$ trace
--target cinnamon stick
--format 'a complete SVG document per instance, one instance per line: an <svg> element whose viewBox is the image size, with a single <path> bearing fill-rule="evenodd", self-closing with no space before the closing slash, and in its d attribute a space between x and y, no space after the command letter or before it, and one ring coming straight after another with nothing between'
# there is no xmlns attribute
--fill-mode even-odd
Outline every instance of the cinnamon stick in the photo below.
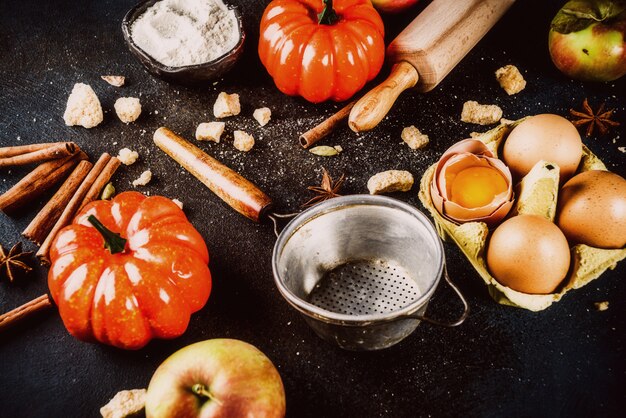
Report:
<svg viewBox="0 0 626 418"><path fill-rule="evenodd" d="M300 136L300 143L304 148L308 148L332 132L342 121L348 117L352 108L356 104L356 100L351 102L316 126Z"/></svg>
<svg viewBox="0 0 626 418"><path fill-rule="evenodd" d="M76 191L94 164L83 159L76 167L72 173L44 207L35 217L22 233L23 236L40 245L49 233Z"/></svg>
<svg viewBox="0 0 626 418"><path fill-rule="evenodd" d="M35 299L30 301L25 304L6 313L0 316L0 332L1 332L20 321L37 312L48 308L52 306L52 303L48 295L44 294Z"/></svg>
<svg viewBox="0 0 626 418"><path fill-rule="evenodd" d="M33 152L48 148L60 143L62 142L55 143L45 143L31 144L19 146L14 146L4 147L0 148L0 158L6 158L24 154Z"/></svg>
<svg viewBox="0 0 626 418"><path fill-rule="evenodd" d="M153 140L156 145L204 184L221 199L238 212L255 222L259 222L272 203L270 198L256 186L236 172L210 156L200 149L165 127L160 127L154 133Z"/></svg>
<svg viewBox="0 0 626 418"><path fill-rule="evenodd" d="M42 244L36 255L42 265L49 265L49 252L53 239L62 228L69 224L79 209L82 202L87 192L92 186L111 158L112 157L107 153L104 152L89 172L70 200L52 229Z"/></svg>
<svg viewBox="0 0 626 418"><path fill-rule="evenodd" d="M98 198L102 190L109 181L119 167L121 163L119 159L115 157L111 157L90 188L85 195L82 202L79 207L80 208L84 207L88 203Z"/></svg>
<svg viewBox="0 0 626 418"><path fill-rule="evenodd" d="M79 149L73 142L66 142L64 143L57 143L52 146L31 152L26 153L5 158L0 158L0 168L25 165L47 161L52 159L63 158L75 154Z"/></svg>
<svg viewBox="0 0 626 418"><path fill-rule="evenodd" d="M81 151L73 155L60 159L53 160L43 163L38 166L11 188L0 196L0 210L6 213L12 213L43 193L59 181L81 160L87 159L87 155Z"/></svg>

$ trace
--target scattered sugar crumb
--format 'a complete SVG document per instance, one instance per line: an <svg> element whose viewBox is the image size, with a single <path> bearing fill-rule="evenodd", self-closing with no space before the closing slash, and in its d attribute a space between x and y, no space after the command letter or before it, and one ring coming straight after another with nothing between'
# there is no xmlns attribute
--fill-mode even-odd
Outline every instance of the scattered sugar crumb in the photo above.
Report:
<svg viewBox="0 0 626 418"><path fill-rule="evenodd" d="M253 136L241 130L237 130L233 132L234 138L234 142L233 144L236 149L240 151L246 152L250 151L253 147L255 143Z"/></svg>
<svg viewBox="0 0 626 418"><path fill-rule="evenodd" d="M216 101L213 108L214 116L217 118L223 118L238 115L241 110L240 106L239 95L235 93L233 94L228 94L224 92L220 92Z"/></svg>
<svg viewBox="0 0 626 418"><path fill-rule="evenodd" d="M149 170L145 170L140 176L140 177L132 182L133 186L145 186L151 181L152 177L152 172Z"/></svg>
<svg viewBox="0 0 626 418"><path fill-rule="evenodd" d="M607 301L603 301L601 302L595 302L594 305L597 311L604 311L608 310L609 306L609 302Z"/></svg>
<svg viewBox="0 0 626 418"><path fill-rule="evenodd" d="M103 111L99 100L93 89L89 85L82 83L76 83L73 88L71 93L68 98L66 108L63 116L66 126L81 126L89 129L95 127L103 121Z"/></svg>
<svg viewBox="0 0 626 418"><path fill-rule="evenodd" d="M100 78L109 84L116 87L122 87L125 83L125 77L123 76L108 75L104 75Z"/></svg>
<svg viewBox="0 0 626 418"><path fill-rule="evenodd" d="M126 165L131 165L136 162L137 158L138 160L139 154L135 151L133 151L128 148L124 148L119 151L117 158L121 161L119 162L121 162Z"/></svg>
<svg viewBox="0 0 626 418"><path fill-rule="evenodd" d="M127 124L135 121L140 116L142 108L139 99L134 97L121 97L116 100L114 107L116 113L119 119L123 122Z"/></svg>
<svg viewBox="0 0 626 418"><path fill-rule="evenodd" d="M195 134L196 139L200 141L210 141L218 143L220 142L221 135L223 134L225 127L225 122L210 122L208 123L200 123L197 127Z"/></svg>
<svg viewBox="0 0 626 418"><path fill-rule="evenodd" d="M259 108L254 110L253 115L254 119L261 125L259 126L264 126L270 121L271 117L271 110L267 107L262 107L264 108Z"/></svg>

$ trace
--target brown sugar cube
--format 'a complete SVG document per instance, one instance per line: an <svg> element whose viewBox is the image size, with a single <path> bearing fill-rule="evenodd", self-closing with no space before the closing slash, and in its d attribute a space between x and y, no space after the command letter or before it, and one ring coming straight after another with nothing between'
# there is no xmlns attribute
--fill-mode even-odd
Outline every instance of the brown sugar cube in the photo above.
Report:
<svg viewBox="0 0 626 418"><path fill-rule="evenodd" d="M475 101L468 101L464 103L461 118L463 122L478 124L483 125L488 125L496 123L502 118L503 113L501 108L496 105L482 105Z"/></svg>
<svg viewBox="0 0 626 418"><path fill-rule="evenodd" d="M367 186L370 194L379 194L400 191L404 192L408 191L413 187L414 179L410 172L402 170L389 170L383 172L377 173L368 180Z"/></svg>
<svg viewBox="0 0 626 418"><path fill-rule="evenodd" d="M124 390L119 392L104 406L99 410L103 418L124 418L137 417L141 416L145 407L146 389L135 389L131 390Z"/></svg>
<svg viewBox="0 0 626 418"><path fill-rule="evenodd" d="M526 86L526 82L523 77L518 68L513 65L507 65L503 67L498 69L495 74L497 80L502 88L505 90L508 95L512 95L518 93L523 90Z"/></svg>
<svg viewBox="0 0 626 418"><path fill-rule="evenodd" d="M403 129L401 135L402 140L412 149L414 150L423 148L429 143L429 139L427 135L421 133L416 127L412 125Z"/></svg>

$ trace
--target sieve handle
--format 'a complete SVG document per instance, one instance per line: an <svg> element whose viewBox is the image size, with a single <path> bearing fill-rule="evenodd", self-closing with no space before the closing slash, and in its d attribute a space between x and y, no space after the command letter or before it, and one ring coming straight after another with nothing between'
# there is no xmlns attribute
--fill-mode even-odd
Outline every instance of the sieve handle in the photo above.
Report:
<svg viewBox="0 0 626 418"><path fill-rule="evenodd" d="M405 318L411 318L416 319L435 325L450 328L455 327L461 325L465 321L469 314L470 309L468 304L465 298L458 287L452 282L448 274L446 265L444 263L444 278L450 287L455 291L462 303L464 307L464 311L460 318L453 322L443 322L429 318L425 316L414 314L405 316Z"/></svg>

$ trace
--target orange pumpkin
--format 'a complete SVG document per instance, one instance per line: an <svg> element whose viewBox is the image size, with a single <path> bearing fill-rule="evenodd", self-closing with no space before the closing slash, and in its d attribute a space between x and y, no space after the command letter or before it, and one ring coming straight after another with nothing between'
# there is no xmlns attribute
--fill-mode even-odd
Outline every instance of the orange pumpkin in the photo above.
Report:
<svg viewBox="0 0 626 418"><path fill-rule="evenodd" d="M300 95L310 102L317 103L327 100L342 101L347 100L378 74L383 64L385 51L383 22L369 0L282 0L274 0L267 7L261 20L258 52L262 63L273 78L279 90L289 95Z"/></svg>
<svg viewBox="0 0 626 418"><path fill-rule="evenodd" d="M178 206L169 199L159 196L148 197L136 192L123 192L110 201L96 201L85 206L70 225L60 231L53 242L50 253L51 266L48 277L50 293L58 307L63 322L70 333L81 340L101 342L125 349L139 349L153 338L175 338L186 330L191 314L204 306L211 291L211 276L208 267L209 256L205 242Z"/></svg>

